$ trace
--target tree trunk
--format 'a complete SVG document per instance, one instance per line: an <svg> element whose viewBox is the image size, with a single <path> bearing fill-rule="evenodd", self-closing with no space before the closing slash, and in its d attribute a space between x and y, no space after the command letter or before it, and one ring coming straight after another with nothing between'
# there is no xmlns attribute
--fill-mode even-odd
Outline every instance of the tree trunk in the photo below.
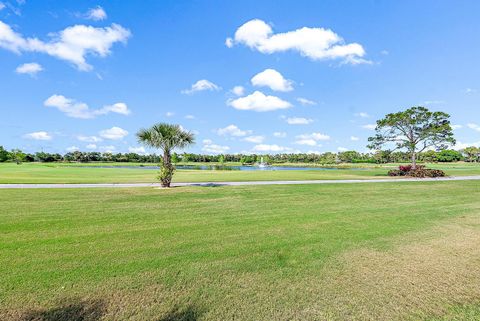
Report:
<svg viewBox="0 0 480 321"><path fill-rule="evenodd" d="M411 161L412 163L412 169L416 169L416 152L414 151L412 151Z"/></svg>
<svg viewBox="0 0 480 321"><path fill-rule="evenodd" d="M163 165L163 167L162 172L160 178L162 187L164 187L168 188L171 186L171 182L173 174L173 169L174 171L171 161L171 156L169 151L164 151L163 160L162 159Z"/></svg>

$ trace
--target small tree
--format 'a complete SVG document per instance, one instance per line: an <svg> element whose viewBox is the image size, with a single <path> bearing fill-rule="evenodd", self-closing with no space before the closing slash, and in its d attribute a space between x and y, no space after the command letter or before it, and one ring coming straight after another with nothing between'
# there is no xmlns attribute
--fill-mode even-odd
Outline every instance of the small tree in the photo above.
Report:
<svg viewBox="0 0 480 321"><path fill-rule="evenodd" d="M455 141L449 119L449 114L442 112L432 112L424 107L413 107L401 112L387 114L384 118L377 121L376 128L376 135L367 139L370 143L367 147L371 149L380 149L385 145L390 144L394 144L396 149L406 149L409 153L411 158L412 168L416 169L417 154L431 147L439 149L446 149L448 144L454 145Z"/></svg>
<svg viewBox="0 0 480 321"><path fill-rule="evenodd" d="M3 146L0 146L0 162L4 162L8 160L9 155L8 151L3 148Z"/></svg>
<svg viewBox="0 0 480 321"><path fill-rule="evenodd" d="M147 129L141 129L137 134L138 141L150 147L161 149L163 153L162 161L160 165L160 172L159 177L162 187L170 187L175 168L172 164L171 153L175 148L184 148L189 145L193 144L195 139L193 133L183 130L179 125L175 125L164 123L159 123Z"/></svg>
<svg viewBox="0 0 480 321"><path fill-rule="evenodd" d="M473 162L477 162L480 156L480 149L479 147L471 146L469 147L465 147L467 148L463 149L463 153L464 153L468 161Z"/></svg>
<svg viewBox="0 0 480 321"><path fill-rule="evenodd" d="M9 153L9 157L12 161L16 162L17 165L19 165L25 160L26 154L24 153L19 149L14 149Z"/></svg>

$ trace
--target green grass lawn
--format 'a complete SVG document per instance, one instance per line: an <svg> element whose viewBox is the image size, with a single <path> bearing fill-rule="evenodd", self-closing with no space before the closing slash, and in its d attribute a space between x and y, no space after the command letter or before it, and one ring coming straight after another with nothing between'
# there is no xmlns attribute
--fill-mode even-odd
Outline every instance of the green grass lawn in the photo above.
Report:
<svg viewBox="0 0 480 321"><path fill-rule="evenodd" d="M0 190L0 320L321 320L480 320L480 184L474 181L417 183L211 187L186 187L164 190L147 188L125 189L80 189Z"/></svg>
<svg viewBox="0 0 480 321"><path fill-rule="evenodd" d="M19 165L11 163L0 163L0 183L120 183L143 182L156 182L157 171L134 168L96 168L89 163L85 164L43 163L26 163ZM224 181L285 180L367 179L378 178L387 178L387 171L398 164L389 164L381 166L368 167L361 163L361 165L350 165L356 169L315 170L289 171L285 170L277 171L221 171L199 170L178 170L174 177L174 181L181 182L203 182L207 181L218 182ZM457 163L455 164L429 164L428 167L443 169L449 175L455 176L470 175L480 175L480 164ZM126 165L122 163L107 164L113 166Z"/></svg>

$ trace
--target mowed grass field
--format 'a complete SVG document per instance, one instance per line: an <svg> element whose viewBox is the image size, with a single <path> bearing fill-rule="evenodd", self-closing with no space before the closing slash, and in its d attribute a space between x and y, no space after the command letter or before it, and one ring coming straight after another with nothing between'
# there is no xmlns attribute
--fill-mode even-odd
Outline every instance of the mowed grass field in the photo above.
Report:
<svg viewBox="0 0 480 321"><path fill-rule="evenodd" d="M165 189L140 188L132 189L82 189L0 190L0 320L480 320L480 184L475 181L448 182L258 186L188 187Z"/></svg>
<svg viewBox="0 0 480 321"><path fill-rule="evenodd" d="M157 170L134 168L103 168L91 167L96 165L121 166L130 166L122 163L97 164L29 163L18 165L11 163L0 163L0 183L122 183L145 182L157 182ZM280 180L320 180L343 179L364 179L383 178L388 179L387 172L399 164L389 164L381 166L368 166L362 164L358 165L352 165L352 169L316 170L241 171L237 170L224 171L220 170L177 170L174 177L175 182L211 182L234 181L257 181ZM437 168L445 170L447 174L453 176L480 175L480 164L464 163L456 163L452 164L427 164L431 168Z"/></svg>

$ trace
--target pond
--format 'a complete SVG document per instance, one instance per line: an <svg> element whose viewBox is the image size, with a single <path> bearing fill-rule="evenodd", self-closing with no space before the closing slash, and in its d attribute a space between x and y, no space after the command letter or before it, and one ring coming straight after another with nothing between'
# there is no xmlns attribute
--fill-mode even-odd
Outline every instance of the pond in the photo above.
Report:
<svg viewBox="0 0 480 321"><path fill-rule="evenodd" d="M238 165L234 166L214 165L176 165L176 170L213 170L254 171L272 171L295 170L319 170L323 171L328 170L337 170L341 169L354 170L365 170L365 168L346 168L324 167L316 167L276 166L262 166L264 167L256 166ZM86 166L79 166L77 167L100 168L116 168L131 169L154 170L158 170L159 166L150 165L134 166L124 165L126 166L118 165L120 166L97 165L90 165Z"/></svg>

